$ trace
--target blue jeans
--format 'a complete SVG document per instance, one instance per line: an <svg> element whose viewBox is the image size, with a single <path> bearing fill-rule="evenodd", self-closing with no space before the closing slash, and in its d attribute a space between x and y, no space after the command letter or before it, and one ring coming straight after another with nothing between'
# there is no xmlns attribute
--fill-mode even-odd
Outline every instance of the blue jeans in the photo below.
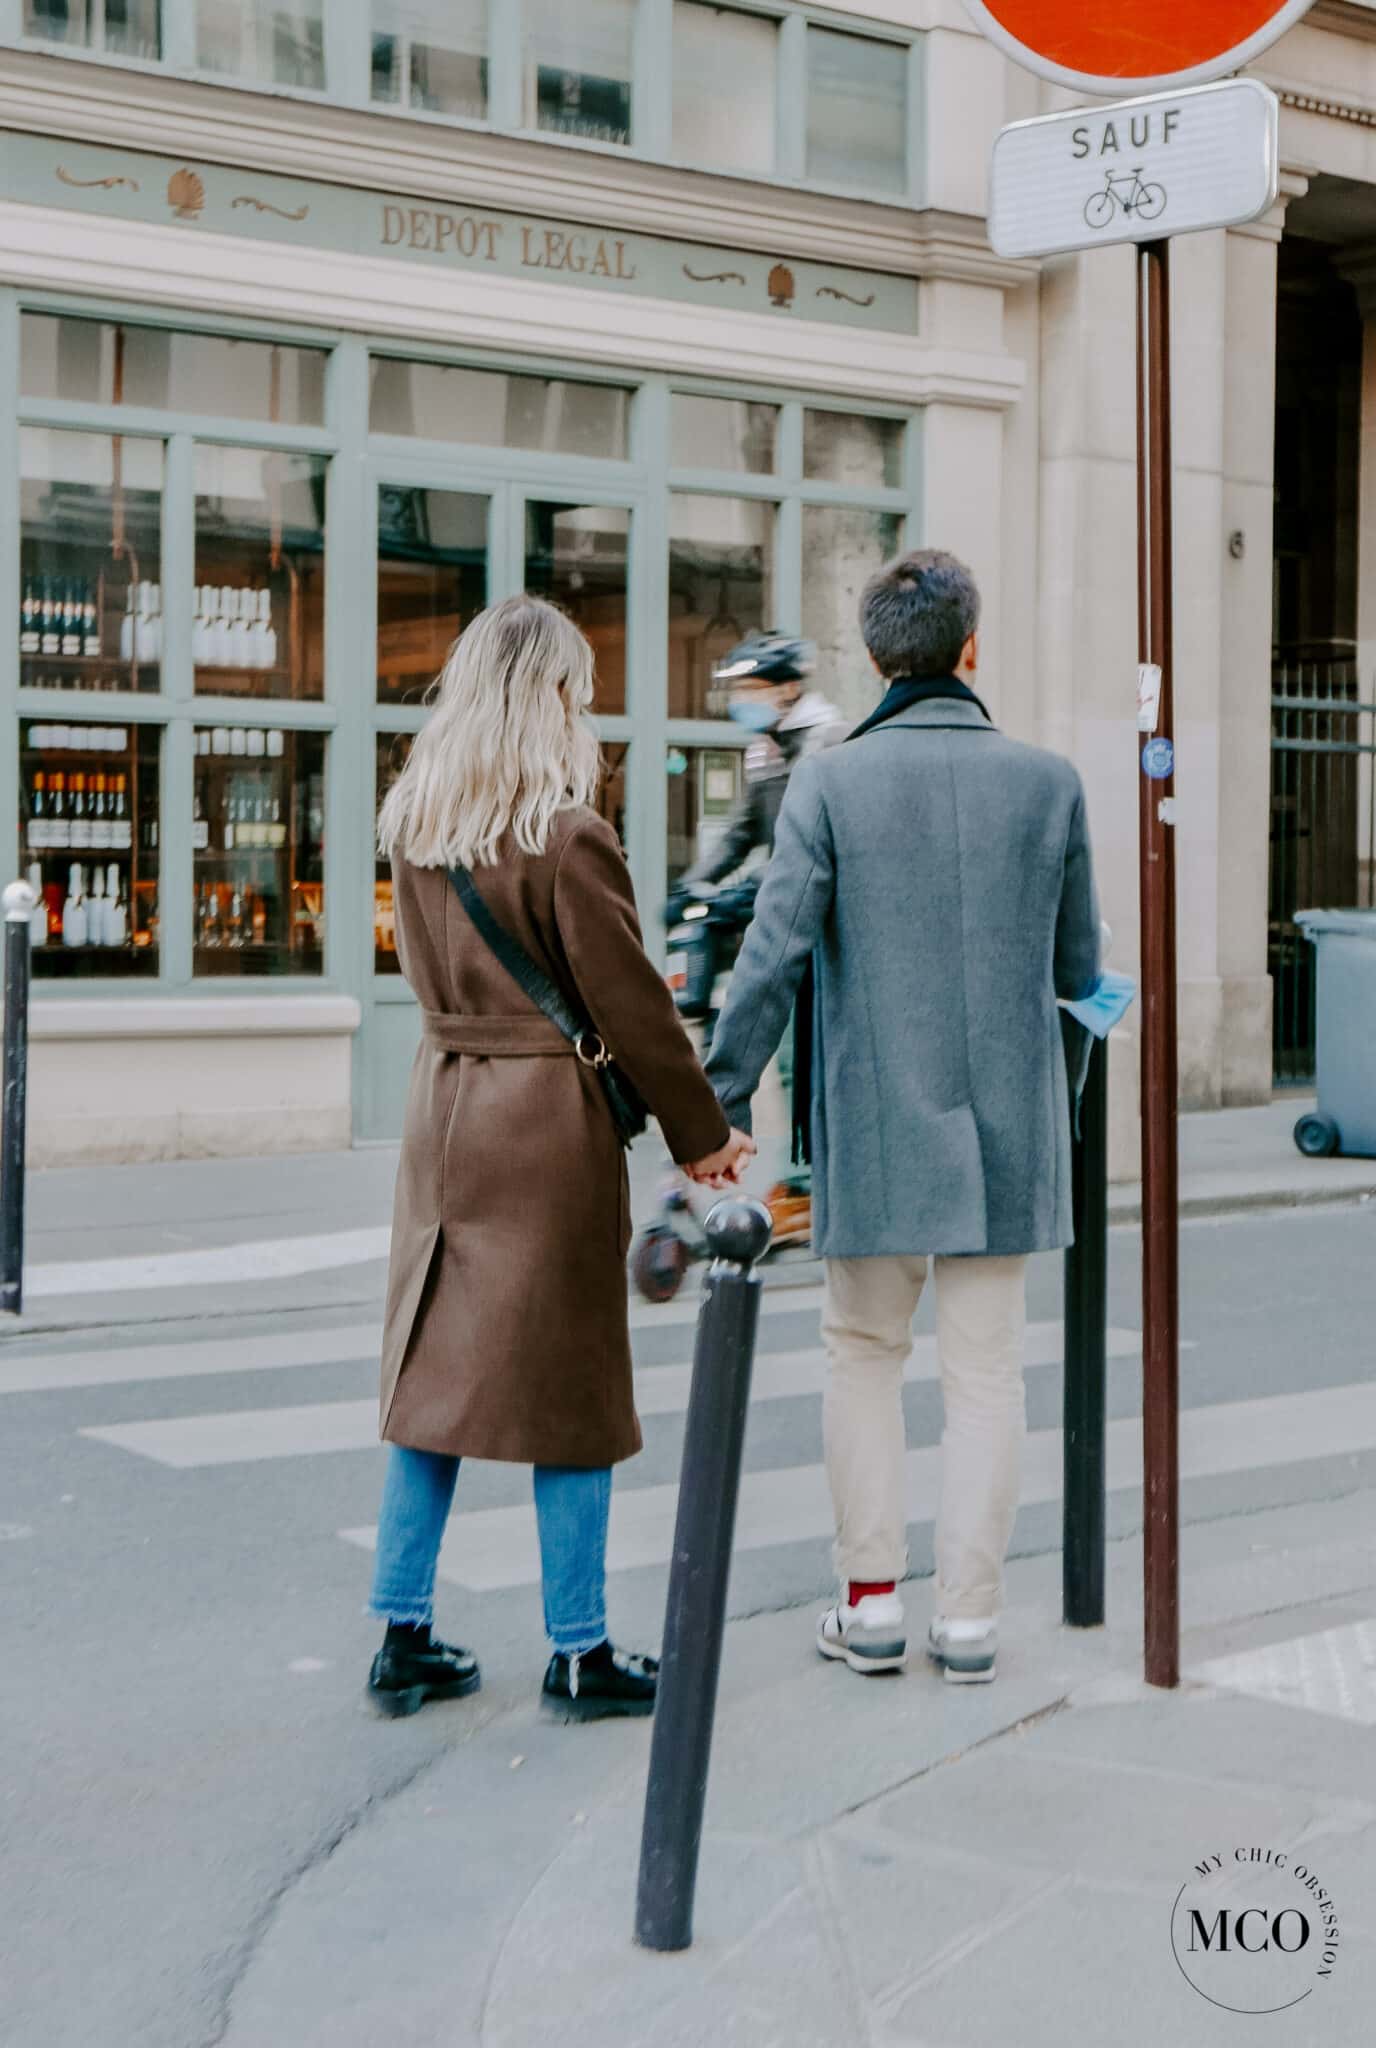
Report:
<svg viewBox="0 0 1376 2048"><path fill-rule="evenodd" d="M555 1650L569 1655L585 1653L606 1639L605 1556L611 1488L611 1470L534 1466L534 1494L541 1551L545 1628ZM392 1445L390 1450L379 1523L370 1611L390 1622L424 1625L432 1620L435 1571L461 1460L456 1457Z"/></svg>

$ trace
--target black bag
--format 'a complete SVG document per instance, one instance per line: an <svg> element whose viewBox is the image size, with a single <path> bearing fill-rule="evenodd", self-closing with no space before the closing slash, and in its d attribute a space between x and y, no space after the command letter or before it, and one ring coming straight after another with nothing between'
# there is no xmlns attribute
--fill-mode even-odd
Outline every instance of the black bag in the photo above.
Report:
<svg viewBox="0 0 1376 2048"><path fill-rule="evenodd" d="M607 1047L588 1019L577 1012L554 983L510 933L495 918L478 891L467 868L457 864L448 870L450 882L482 939L516 983L573 1045L578 1059L596 1071L621 1145L628 1147L646 1130L649 1110L633 1084L612 1059Z"/></svg>

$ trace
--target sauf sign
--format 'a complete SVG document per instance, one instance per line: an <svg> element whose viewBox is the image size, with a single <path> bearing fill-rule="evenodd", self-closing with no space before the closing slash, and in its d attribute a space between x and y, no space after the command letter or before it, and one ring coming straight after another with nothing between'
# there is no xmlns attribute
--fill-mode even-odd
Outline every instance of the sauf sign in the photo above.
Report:
<svg viewBox="0 0 1376 2048"><path fill-rule="evenodd" d="M1256 80L1240 79L1015 123L1001 132L993 148L988 235L995 250L1005 256L1051 255L1123 241L1140 242L1199 229L1238 225L1258 217L1276 201L1278 174L1278 105L1273 92Z"/></svg>

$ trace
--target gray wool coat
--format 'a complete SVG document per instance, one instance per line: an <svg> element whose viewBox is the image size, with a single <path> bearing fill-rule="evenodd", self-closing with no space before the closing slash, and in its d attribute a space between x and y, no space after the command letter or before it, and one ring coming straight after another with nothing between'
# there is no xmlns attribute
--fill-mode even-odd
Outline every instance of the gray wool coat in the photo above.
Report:
<svg viewBox="0 0 1376 2048"><path fill-rule="evenodd" d="M828 1257L922 1254L1014 1255L1061 1248L1073 1240L1068 1089L1056 999L1087 996L1099 975L1099 920L1080 777L1067 760L1006 738L967 701L925 701L859 738L800 764L779 817L775 848L715 1035L707 1071L731 1120L747 1130L750 1100L780 1039L809 956L816 955L812 1093L814 1247Z"/></svg>

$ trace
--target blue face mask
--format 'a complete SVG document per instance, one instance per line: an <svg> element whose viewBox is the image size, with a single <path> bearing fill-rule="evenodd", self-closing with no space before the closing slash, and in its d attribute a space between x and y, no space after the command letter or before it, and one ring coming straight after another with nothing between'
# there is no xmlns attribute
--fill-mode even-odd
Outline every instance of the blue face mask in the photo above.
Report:
<svg viewBox="0 0 1376 2048"><path fill-rule="evenodd" d="M778 725L782 712L765 703L741 700L734 700L729 707L730 716L749 730L760 733L770 732Z"/></svg>

